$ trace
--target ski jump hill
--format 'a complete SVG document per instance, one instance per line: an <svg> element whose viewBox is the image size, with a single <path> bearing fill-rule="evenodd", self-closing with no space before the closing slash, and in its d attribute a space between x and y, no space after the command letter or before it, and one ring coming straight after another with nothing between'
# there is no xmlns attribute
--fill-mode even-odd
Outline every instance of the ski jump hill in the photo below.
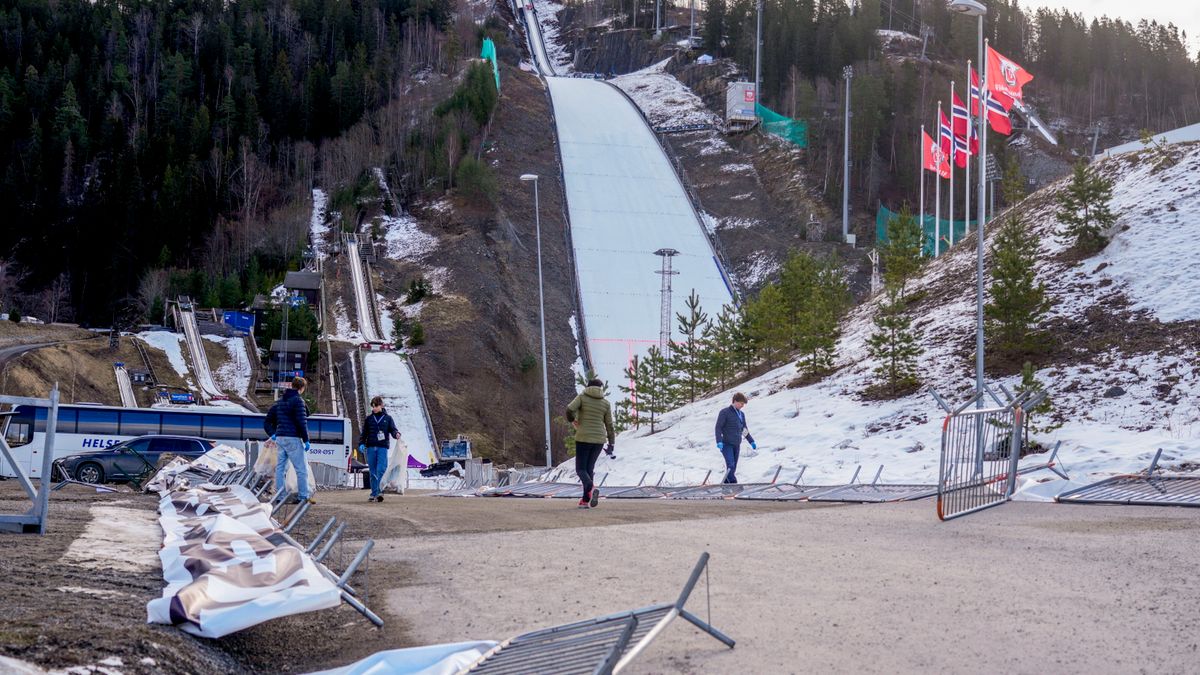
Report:
<svg viewBox="0 0 1200 675"><path fill-rule="evenodd" d="M678 175L640 111L620 90L606 82L580 78L561 77L548 54L537 15L525 10L524 21L538 71L545 78L554 111L583 316L582 323L592 367L616 394L616 385L624 381L623 371L635 355L643 355L660 340L662 275L657 274L663 260L654 252L665 247L679 252L673 257L672 304L676 311L693 289L710 312L734 301L734 294L701 221ZM669 324L675 325L674 309Z"/></svg>

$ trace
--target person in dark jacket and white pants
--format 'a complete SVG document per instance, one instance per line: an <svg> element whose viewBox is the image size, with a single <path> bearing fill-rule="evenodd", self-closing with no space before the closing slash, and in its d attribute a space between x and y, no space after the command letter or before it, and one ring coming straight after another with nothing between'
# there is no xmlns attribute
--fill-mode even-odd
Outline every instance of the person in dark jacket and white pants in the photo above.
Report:
<svg viewBox="0 0 1200 675"><path fill-rule="evenodd" d="M372 412L365 419L361 427L359 450L365 455L369 469L371 493L368 502L382 502L382 479L387 468L390 439L397 439L401 436L395 423L384 408L382 397L376 396L371 401Z"/></svg>
<svg viewBox="0 0 1200 675"><path fill-rule="evenodd" d="M723 456L726 467L726 473L723 483L731 484L737 483L736 472L742 438L744 434L752 449L756 449L756 443L753 437L749 432L743 409L747 402L746 396L739 392L734 394L731 405L721 410L716 421L715 431L716 443Z"/></svg>

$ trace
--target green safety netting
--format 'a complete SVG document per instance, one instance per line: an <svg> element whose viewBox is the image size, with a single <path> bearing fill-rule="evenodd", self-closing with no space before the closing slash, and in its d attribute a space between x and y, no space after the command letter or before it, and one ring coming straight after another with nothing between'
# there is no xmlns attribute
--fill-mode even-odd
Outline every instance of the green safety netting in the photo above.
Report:
<svg viewBox="0 0 1200 675"><path fill-rule="evenodd" d="M493 41L489 38L484 38L482 45L480 58L489 60L492 64L497 92L500 92L500 77L495 46Z"/></svg>
<svg viewBox="0 0 1200 675"><path fill-rule="evenodd" d="M802 120L798 120L787 117L773 111L760 104L756 104L756 111L762 122L763 128L768 132L789 141L801 148L807 148L807 123Z"/></svg>
<svg viewBox="0 0 1200 675"><path fill-rule="evenodd" d="M881 205L877 213L876 224L877 241L882 244L887 240L886 232L887 224L899 214ZM934 215L926 213L923 225L924 235L924 249L926 255L932 256L934 251L935 223ZM953 224L953 240L956 244L966 236L968 226L973 232L975 221L955 220ZM942 240L940 251L944 252L949 248L950 240L950 220L942 218L938 230ZM919 218L919 214L913 214L913 218Z"/></svg>

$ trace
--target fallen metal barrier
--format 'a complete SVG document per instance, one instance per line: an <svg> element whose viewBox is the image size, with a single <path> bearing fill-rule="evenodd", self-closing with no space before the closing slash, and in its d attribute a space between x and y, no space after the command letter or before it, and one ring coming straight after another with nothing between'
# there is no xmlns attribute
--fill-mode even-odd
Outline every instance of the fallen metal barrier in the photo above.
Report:
<svg viewBox="0 0 1200 675"><path fill-rule="evenodd" d="M1079 488L1065 492L1056 497L1058 503L1170 506L1200 507L1200 476L1170 476L1154 475L1163 450L1159 449L1147 469L1139 473L1113 477Z"/></svg>
<svg viewBox="0 0 1200 675"><path fill-rule="evenodd" d="M881 464L872 482L868 484L854 483L820 492L809 497L809 501L818 502L881 503L917 500L938 495L937 485L927 484L882 484L878 482L884 468Z"/></svg>
<svg viewBox="0 0 1200 675"><path fill-rule="evenodd" d="M612 498L619 499L653 499L664 498L669 494L669 490L661 486L667 472L663 471L655 485L643 485L647 474L644 473L637 486L627 488L617 487L611 488L602 494L602 498L608 499Z"/></svg>
<svg viewBox="0 0 1200 675"><path fill-rule="evenodd" d="M946 417L943 426L936 509L939 519L944 521L1005 503L1009 500L1014 489L1022 441L1023 412L1020 398L998 408L971 408L984 394L980 392Z"/></svg>
<svg viewBox="0 0 1200 675"><path fill-rule="evenodd" d="M733 499L743 492L757 490L775 484L782 469L781 464L777 469L771 481L767 483L738 483L703 485L688 488L668 494L668 499L695 500Z"/></svg>
<svg viewBox="0 0 1200 675"><path fill-rule="evenodd" d="M459 671L459 675L472 674L525 674L584 675L620 673L677 617L683 618L730 648L735 646L735 641L684 608L702 572L706 572L709 556L706 551L700 557L676 602L659 604L523 634L506 640L485 653L474 663Z"/></svg>

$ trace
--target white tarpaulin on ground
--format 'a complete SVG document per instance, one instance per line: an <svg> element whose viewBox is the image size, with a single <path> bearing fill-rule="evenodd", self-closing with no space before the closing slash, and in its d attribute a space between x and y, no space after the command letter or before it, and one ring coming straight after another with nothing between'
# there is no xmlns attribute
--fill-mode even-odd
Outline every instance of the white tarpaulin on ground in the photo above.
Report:
<svg viewBox="0 0 1200 675"><path fill-rule="evenodd" d="M204 637L219 637L279 617L338 606L341 591L319 571L315 563L302 550L283 542L271 517L271 506L261 503L249 489L240 485L217 486L204 484L192 488L183 480L180 487L160 491L159 520L165 538L159 556L167 585L161 597L147 603L148 622L179 625L184 631ZM224 470L244 465L244 458L237 449L221 445L188 465ZM232 453L240 453L232 467Z"/></svg>
<svg viewBox="0 0 1200 675"><path fill-rule="evenodd" d="M192 460L182 457L176 457L162 467L146 485L146 491L162 494L172 489L189 487L188 472L195 468L207 473L237 469L245 465L245 451L226 445L218 445L199 457Z"/></svg>
<svg viewBox="0 0 1200 675"><path fill-rule="evenodd" d="M469 666L498 643L491 641L474 641L385 651L377 653L347 666L311 673L312 675L454 675Z"/></svg>

